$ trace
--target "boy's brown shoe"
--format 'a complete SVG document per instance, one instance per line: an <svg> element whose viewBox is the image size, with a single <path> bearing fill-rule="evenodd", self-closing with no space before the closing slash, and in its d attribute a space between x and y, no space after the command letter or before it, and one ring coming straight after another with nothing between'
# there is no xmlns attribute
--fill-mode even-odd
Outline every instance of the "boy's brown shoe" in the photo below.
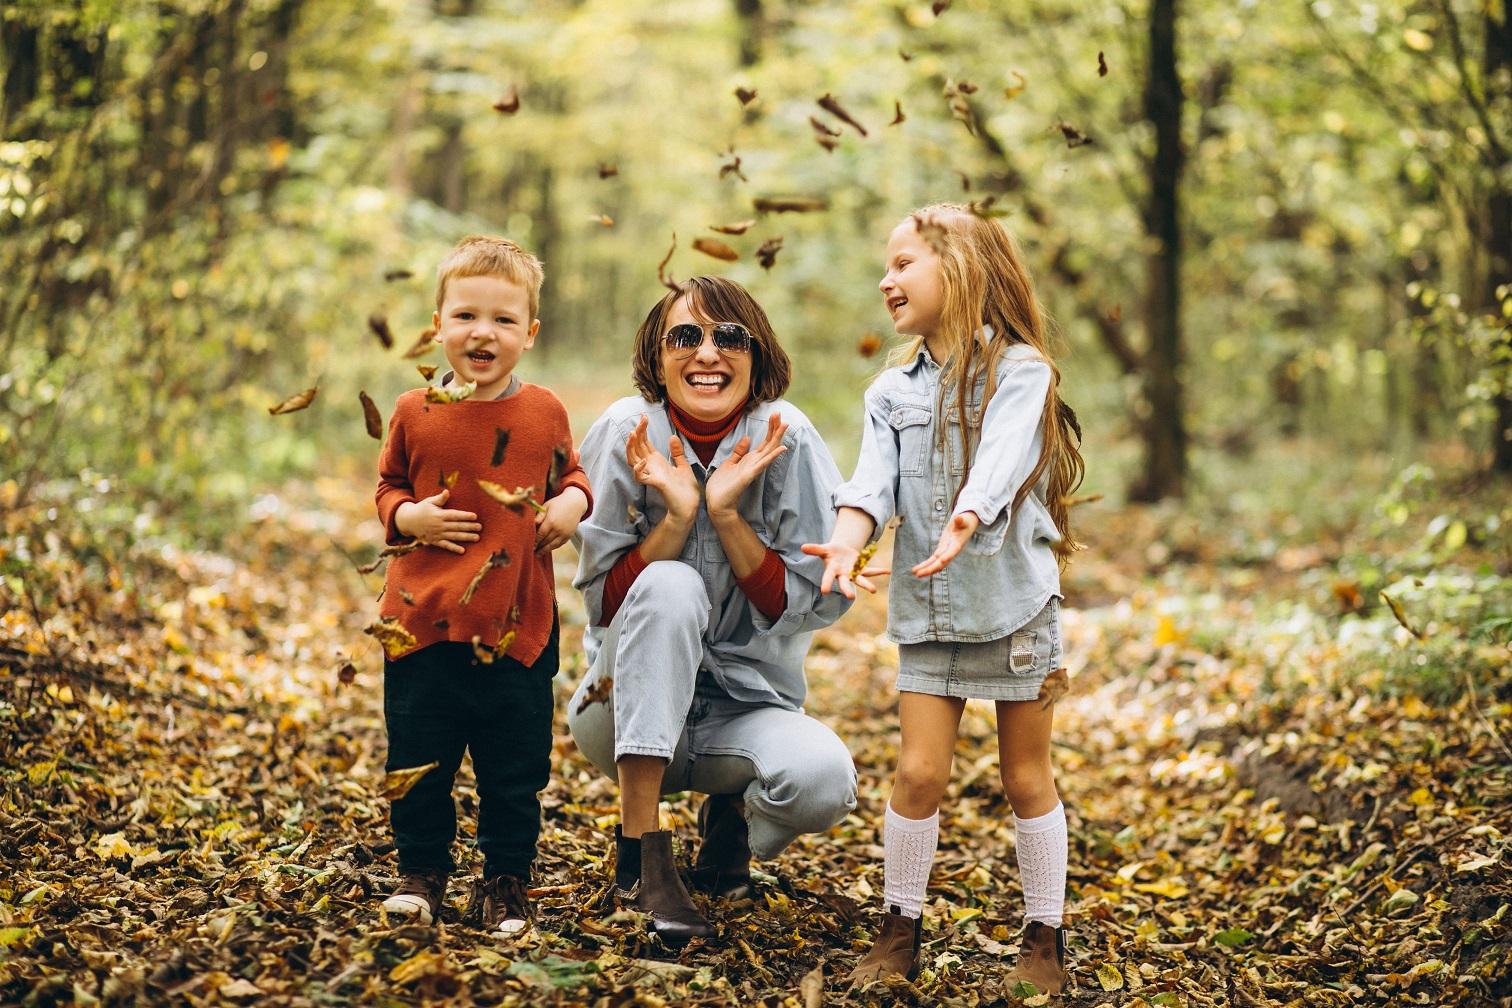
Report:
<svg viewBox="0 0 1512 1008"><path fill-rule="evenodd" d="M510 875L499 875L476 881L468 913L469 919L474 920L485 930L504 937L516 937L530 928L534 915L525 880Z"/></svg>
<svg viewBox="0 0 1512 1008"><path fill-rule="evenodd" d="M1069 978L1065 965L1065 933L1063 928L1058 928L1036 921L1031 921L1026 926L1021 940L1019 960L1004 979L1004 993L1011 1001L1019 996L1019 985L1023 983L1033 984L1036 994L1058 995Z"/></svg>
<svg viewBox="0 0 1512 1008"><path fill-rule="evenodd" d="M751 896L753 886L750 870L751 855L744 804L739 796L716 794L707 797L700 808L697 821L701 844L690 878L692 889L717 897L737 900Z"/></svg>
<svg viewBox="0 0 1512 1008"><path fill-rule="evenodd" d="M860 960L850 975L850 986L855 987L886 978L900 976L910 981L917 977L922 918L909 918L902 915L894 905L886 914L880 931L871 950Z"/></svg>
<svg viewBox="0 0 1512 1008"><path fill-rule="evenodd" d="M417 871L402 873L398 888L382 903L382 909L393 915L413 918L417 923L429 925L439 917L445 901L447 873L439 871Z"/></svg>

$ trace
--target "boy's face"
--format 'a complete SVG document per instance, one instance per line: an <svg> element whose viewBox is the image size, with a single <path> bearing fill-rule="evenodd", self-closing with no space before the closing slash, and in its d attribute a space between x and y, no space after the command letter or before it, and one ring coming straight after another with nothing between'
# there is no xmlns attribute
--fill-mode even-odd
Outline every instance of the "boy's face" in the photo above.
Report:
<svg viewBox="0 0 1512 1008"><path fill-rule="evenodd" d="M530 318L528 291L521 285L501 276L482 275L452 279L448 282L441 309L433 315L433 324L447 360L459 383L477 382L474 397L480 400L493 399L507 388L513 371L525 350L533 346L540 320Z"/></svg>

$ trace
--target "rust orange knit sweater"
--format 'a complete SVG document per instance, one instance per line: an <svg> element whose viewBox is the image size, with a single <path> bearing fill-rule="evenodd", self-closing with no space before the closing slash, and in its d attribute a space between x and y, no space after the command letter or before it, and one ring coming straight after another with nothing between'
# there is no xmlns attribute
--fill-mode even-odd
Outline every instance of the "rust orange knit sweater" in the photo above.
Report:
<svg viewBox="0 0 1512 1008"><path fill-rule="evenodd" d="M505 653L528 667L535 662L548 641L556 609L551 554L534 552L535 511L526 505L515 511L495 501L478 486L478 479L490 481L506 488L533 487L536 501L544 503L555 448L565 454L550 496L576 485L592 501L591 491L573 445L565 408L551 391L525 382L514 395L498 400L427 404L423 388L406 392L397 400L380 460L376 504L390 546L410 541L393 524L398 506L437 494L450 474L456 474L446 508L474 512L482 526L479 540L459 554L426 545L390 560L380 615L398 620L418 641L413 650L441 641L476 642L480 648L494 648L510 630L516 635ZM492 556L499 562L484 574L465 605L461 601L471 582Z"/></svg>

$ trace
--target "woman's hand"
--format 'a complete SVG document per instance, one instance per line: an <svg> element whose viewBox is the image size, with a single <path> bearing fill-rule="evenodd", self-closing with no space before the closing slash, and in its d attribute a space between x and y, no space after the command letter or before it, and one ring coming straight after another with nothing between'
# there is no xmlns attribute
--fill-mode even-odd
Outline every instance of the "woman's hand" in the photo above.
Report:
<svg viewBox="0 0 1512 1008"><path fill-rule="evenodd" d="M446 509L444 505L449 497L449 489L444 489L436 494L418 501L405 502L399 506L394 515L394 526L401 534L410 536L422 543L460 554L466 548L461 544L478 541L482 526L474 512Z"/></svg>
<svg viewBox="0 0 1512 1008"><path fill-rule="evenodd" d="M730 455L708 478L705 489L706 499L711 519L737 510L740 498L756 478L787 449L782 442L787 429L779 414L774 412L770 418L766 435L761 444L753 451L750 436L742 437L734 447Z"/></svg>
<svg viewBox="0 0 1512 1008"><path fill-rule="evenodd" d="M928 577L944 569L952 561L979 526L980 518L975 512L967 511L954 517L948 522L934 551L931 555L912 568L912 573L919 578Z"/></svg>
<svg viewBox="0 0 1512 1008"><path fill-rule="evenodd" d="M668 456L664 456L651 445L647 432L649 420L644 414L626 441L626 458L634 478L640 483L656 490L661 494L669 515L679 522L691 523L697 513L700 499L700 486L686 459L681 440L674 434L670 440Z"/></svg>

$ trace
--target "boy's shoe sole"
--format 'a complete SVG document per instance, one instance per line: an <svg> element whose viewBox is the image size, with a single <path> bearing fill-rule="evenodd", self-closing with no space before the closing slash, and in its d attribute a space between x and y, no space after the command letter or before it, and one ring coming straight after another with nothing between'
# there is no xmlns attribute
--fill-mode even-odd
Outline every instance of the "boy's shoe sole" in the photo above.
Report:
<svg viewBox="0 0 1512 1008"><path fill-rule="evenodd" d="M427 902L423 897L406 894L396 894L389 897L381 904L381 908L391 914L416 919L418 923L428 925L432 923L433 917Z"/></svg>

